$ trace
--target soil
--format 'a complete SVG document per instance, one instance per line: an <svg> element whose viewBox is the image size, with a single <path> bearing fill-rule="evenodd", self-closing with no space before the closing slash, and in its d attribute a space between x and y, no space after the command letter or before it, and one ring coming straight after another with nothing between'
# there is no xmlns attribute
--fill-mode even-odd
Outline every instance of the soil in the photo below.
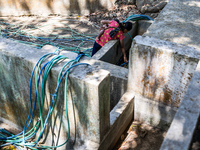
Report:
<svg viewBox="0 0 200 150"><path fill-rule="evenodd" d="M166 0L149 0L151 1L143 0L139 0L145 2L139 5L141 6L137 6L136 3L136 1L132 0L132 2L130 2L127 0L116 0L115 5L112 10L105 10L96 12L91 14L85 17L90 21L100 26L100 21L103 20L119 19L119 21L123 21L124 20L129 16L133 14L141 14L146 15L152 18L153 19L155 19L158 15L162 9L156 11L150 12L141 12L141 8L140 10L139 7L146 6L154 6L158 3L164 2Z"/></svg>

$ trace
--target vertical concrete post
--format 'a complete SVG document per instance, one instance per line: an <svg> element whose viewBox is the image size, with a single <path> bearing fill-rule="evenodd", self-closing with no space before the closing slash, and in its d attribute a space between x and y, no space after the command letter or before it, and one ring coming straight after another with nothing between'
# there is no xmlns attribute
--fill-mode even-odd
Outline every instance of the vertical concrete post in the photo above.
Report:
<svg viewBox="0 0 200 150"><path fill-rule="evenodd" d="M96 143L97 148L110 127L110 85L109 87L110 81L110 76L108 71L102 70L89 70L84 76L84 72L81 68L77 70L74 70L70 77L70 81L68 95L69 93L68 100L69 98L68 104L69 108L75 107L76 120L78 135L77 133L77 138L80 138L81 141L83 141L87 149L92 149L91 145L87 145L87 141ZM70 114L72 121L74 115L71 110ZM73 122L72 123L72 131L76 132L75 131ZM87 68L83 70L88 70Z"/></svg>

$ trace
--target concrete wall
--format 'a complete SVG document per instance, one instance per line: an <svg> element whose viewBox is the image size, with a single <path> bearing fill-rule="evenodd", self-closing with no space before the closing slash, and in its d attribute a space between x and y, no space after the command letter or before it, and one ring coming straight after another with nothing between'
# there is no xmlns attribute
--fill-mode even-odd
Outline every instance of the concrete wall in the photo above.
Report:
<svg viewBox="0 0 200 150"><path fill-rule="evenodd" d="M114 5L115 0L106 0L108 1L100 0L41 0L13 0L0 0L0 15L3 16L12 15L16 16L21 15L48 15L52 14L71 15L80 15L80 14L84 15L95 12L96 11L104 9L109 9L113 7Z"/></svg>
<svg viewBox="0 0 200 150"><path fill-rule="evenodd" d="M183 52L188 50L188 54L194 52L194 55L198 55L200 51L200 38L198 34L200 30L200 19L199 15L200 11L200 0L194 0L193 1L187 0L170 0L169 2L152 24L144 35L153 37L159 39L172 42L174 43L192 47L196 51L190 51L187 49L182 49ZM200 88L199 81L199 62L187 89L187 91L183 98L178 110L173 119L170 127L167 133L163 143L160 149L163 150L186 150L191 149L191 143L196 126L200 115L199 108L200 104L199 103L199 98L200 100L199 93Z"/></svg>
<svg viewBox="0 0 200 150"><path fill-rule="evenodd" d="M112 110L116 105L119 101L122 96L126 91L127 89L128 69L115 65L105 62L98 60L93 59L89 59L86 57L85 57L80 61L82 62L90 64L96 68L101 69L102 69L106 70L110 72L110 110Z"/></svg>
<svg viewBox="0 0 200 150"><path fill-rule="evenodd" d="M159 125L162 127L170 125L173 120L177 110L182 102L195 69L199 60L199 45L200 41L198 35L196 34L199 30L199 1L197 0L193 1L183 0L185 1L177 0L178 1L171 0L162 11L145 33L138 31L139 35L145 34L141 37L136 37L131 50L130 56L128 84L128 90L130 90L136 94L134 105L134 119L146 122L156 126Z"/></svg>
<svg viewBox="0 0 200 150"><path fill-rule="evenodd" d="M110 75L108 71L97 69L87 66L76 67L71 74L70 72L68 94L68 109L71 129L70 130L71 134L70 139L72 142L68 142L66 148L70 148L76 134L76 139L77 141L75 147L79 147L81 146L85 149L97 149L100 143L103 139L110 127L110 100L109 85ZM23 128L28 115L30 107L29 96L29 83L32 69L38 59L49 51L44 50L38 51L38 50L22 44L16 43L6 39L0 38L0 76L1 74L0 83L0 91L1 89L0 98L1 101L0 106L0 117L4 120L9 120L13 123ZM58 102L55 108L54 112L51 116L46 129L46 133L43 139L46 143L50 145L57 142L62 143L66 140L68 131L63 98L63 91L64 85L62 84L60 88L61 90L58 95ZM52 97L51 94L55 92L58 74L64 63L69 62L69 58L56 66L50 74L46 89L46 97L43 117L45 117ZM37 121L38 109L36 110L35 122ZM88 145L88 143L92 143L92 145ZM76 124L74 121L75 117Z"/></svg>
<svg viewBox="0 0 200 150"><path fill-rule="evenodd" d="M198 63L198 65L196 69L193 77L189 85L186 95L185 95L181 104L176 114L168 131L160 149L161 150L185 150L192 149L191 146L191 140L193 139L193 135L197 126L197 123L199 119L200 111L200 92L199 94L200 88L200 63Z"/></svg>
<svg viewBox="0 0 200 150"><path fill-rule="evenodd" d="M100 68L107 70L111 73L110 80L111 81L110 85L110 89L111 111L114 107L119 101L122 96L126 91L127 89L127 85L128 69L118 66L115 65L119 60L122 56L122 54L120 44L118 40L111 40L102 47L92 58L96 60L97 61L93 62L93 65L97 66ZM128 52L130 48L132 43L132 39L136 36L138 28L137 23L138 22L132 22L133 26L131 30L130 29L129 34L125 34L124 44L125 46L125 50ZM143 22L143 24L148 24L145 22ZM143 30L145 30L145 27L143 27Z"/></svg>
<svg viewBox="0 0 200 150"><path fill-rule="evenodd" d="M166 41L164 41L151 37L144 37L138 36L133 39L135 40L132 48L130 56L131 60L129 64L130 65L129 72L130 77L128 82L130 83L128 88L143 96L156 101L162 102L168 105L178 107L182 99L185 94L187 87L192 77L200 57L200 53L196 50L194 48L180 45Z"/></svg>
<svg viewBox="0 0 200 150"><path fill-rule="evenodd" d="M65 148L84 149L111 149L116 143L120 136L129 124L133 118L133 110L134 94L126 92L127 84L127 79L128 69L105 62L85 57L80 62L91 64L91 67L80 67L76 68L70 73L68 95L68 102L71 133L70 141L64 146ZM0 116L0 121L22 130L30 108L29 99L29 83L32 69L34 65L40 57L48 52L52 52L56 50L56 48L51 46L46 46L41 50L39 51L30 47L4 39L0 39L0 58L1 56L0 67L1 74L0 83L0 87L1 91L0 98L2 102L0 106L1 111ZM42 139L46 144L50 145L56 141L61 144L67 137L66 136L68 131L66 122L64 103L63 101L59 101L59 104L56 106L55 111L52 115L46 129L45 134ZM70 61L65 59L65 61L56 66L50 74L47 91L47 102L49 103L51 98L51 94L54 93L58 73L65 62ZM62 54L72 59L76 58L77 54L63 51ZM125 42L127 50L131 45L132 40L127 34L125 39L129 39ZM58 99L63 100L63 91L60 92ZM134 27L131 33L134 37L136 30ZM73 145L73 141L76 134L76 145ZM115 45L119 45L118 41L114 41ZM75 126L74 118L76 118L76 129ZM116 51L116 49L111 47L112 51ZM48 105L44 108L46 113ZM62 90L64 88L62 83L61 88ZM38 116L38 111L36 111L36 116ZM113 43L111 40L108 44ZM119 53L117 58L120 58ZM109 58L106 55L105 58ZM73 113L73 108L75 108Z"/></svg>
<svg viewBox="0 0 200 150"><path fill-rule="evenodd" d="M134 106L134 119L142 121L158 126L165 128L165 127L169 126L173 119L177 109L179 107L182 100L186 92L189 83L192 77L195 70L200 57L200 53L195 49L191 47L177 44L167 41L157 39L152 37L144 36L135 36L133 44L130 50L130 56L128 83L128 91L134 92L136 96Z"/></svg>

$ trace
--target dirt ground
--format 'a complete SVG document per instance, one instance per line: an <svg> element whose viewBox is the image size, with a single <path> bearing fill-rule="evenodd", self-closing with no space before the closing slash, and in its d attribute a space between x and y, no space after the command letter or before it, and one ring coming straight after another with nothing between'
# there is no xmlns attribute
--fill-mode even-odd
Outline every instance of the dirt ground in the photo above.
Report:
<svg viewBox="0 0 200 150"><path fill-rule="evenodd" d="M16 17L12 16L8 17L0 17L1 35L6 38L16 39L17 41L35 46L39 48L46 44L50 44L61 47L66 50L77 51L81 51L86 50L92 47L95 38L98 32L100 25L100 20L108 20L112 19L117 18L122 21L131 14L142 14L141 9L134 3L130 3L126 0L117 0L115 6L112 10L102 11L96 12L86 16L80 16L68 18L61 16L54 15L46 17L32 16L24 16ZM149 125L145 124L135 121L133 121L129 128L125 132L121 137L114 149L115 150L158 150L160 147L166 133L166 131L163 131L157 128L154 128ZM154 19L156 18L160 11L151 12L142 13L147 15ZM153 0L143 4L145 6L154 6L153 2L159 2L162 0ZM12 149L12 147L8 147L5 149ZM148 4L151 2L152 4Z"/></svg>
<svg viewBox="0 0 200 150"><path fill-rule="evenodd" d="M113 149L114 150L159 150L164 138L167 132L158 128L153 127L147 124L136 121L133 121L128 129L124 132L116 145Z"/></svg>
<svg viewBox="0 0 200 150"><path fill-rule="evenodd" d="M147 15L152 18L155 19L159 13L161 9L156 11L152 9L164 0L153 0L149 1L143 0L137 1L139 0L132 0L132 4L129 0L116 0L115 6L110 10L104 10L100 11L84 16L74 16L69 18L62 16L54 14L47 17L36 16L32 15L15 17L16 16L2 17L0 19L0 23L1 35L4 37L14 39L27 44L41 48L44 44L48 44L56 46L62 49L67 50L82 51L93 47L94 40L98 33L100 26L101 26L100 21L103 20L119 19L121 21L125 20L129 16L132 14L143 14ZM147 8L151 8L151 11L147 11Z"/></svg>

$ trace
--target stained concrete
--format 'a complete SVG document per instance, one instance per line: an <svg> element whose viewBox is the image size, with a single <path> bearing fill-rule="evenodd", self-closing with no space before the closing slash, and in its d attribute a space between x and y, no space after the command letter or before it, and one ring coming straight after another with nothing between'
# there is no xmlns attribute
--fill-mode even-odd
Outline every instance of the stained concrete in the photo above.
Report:
<svg viewBox="0 0 200 150"><path fill-rule="evenodd" d="M186 150L190 148L190 144L192 140L193 134L200 114L199 110L199 63L200 39L198 33L200 30L200 20L199 16L200 12L200 1L198 0L191 1L187 0L170 0L169 2L143 36L136 39L135 46L137 52L139 48L146 48L147 53L151 51L155 48L154 42L157 43L159 48L165 52L169 52L169 47L171 44L171 51L175 51L172 57L179 55L182 60L189 57L196 59L194 67L191 63L191 75L190 77L192 81L182 84L186 89L182 88L184 92L183 92L179 102L179 108L173 110L173 107L169 106L162 105L163 109L160 109L160 102L153 102L154 98L149 98L143 93L138 96L136 94L134 103L135 109L135 113L134 118L136 119L145 121L152 124L152 120L157 120L158 125L163 122L166 118L169 119L168 126L170 126L163 143L160 149L163 150ZM186 64L182 62L179 66L172 69L185 69L184 71L188 70L188 67L182 67ZM157 66L159 66L165 58L159 62L157 62ZM183 77L179 72L176 73L176 76ZM148 41L153 38L156 40L153 42ZM177 45L181 46L179 50L177 50ZM179 95L180 88L178 88L177 94ZM176 81L175 81L173 86L177 86ZM142 51L140 55L142 61ZM150 72L149 77L153 76ZM141 65L138 62L134 64ZM148 59L147 62L147 70L148 68ZM148 81L149 80L153 79L148 77ZM156 67L156 63L152 66ZM168 46L166 47L165 43L167 43ZM173 77L168 80L173 80ZM182 82L183 81L187 78L183 78ZM145 45L142 47L138 45L140 45ZM198 64L197 69L196 66L197 62ZM168 66L171 63L167 63ZM189 83L188 87L186 86ZM181 62L179 58L179 62ZM174 63L177 65L178 63ZM134 86L138 86L137 84Z"/></svg>
<svg viewBox="0 0 200 150"><path fill-rule="evenodd" d="M183 150L187 150L190 148L190 144L199 118L200 112L200 93L199 95L200 87L200 63L199 63L196 69L193 77L190 83L186 94L178 110L170 127L168 131L161 147L160 150L179 150L177 149Z"/></svg>
<svg viewBox="0 0 200 150"><path fill-rule="evenodd" d="M119 101L122 96L123 96L127 89L128 71L128 69L115 65L105 62L98 60L93 59L89 59L86 57L84 57L84 58L80 60L80 62L87 63L95 67L95 68L102 69L106 70L110 72L110 111L114 108Z"/></svg>
<svg viewBox="0 0 200 150"><path fill-rule="evenodd" d="M130 56L131 60L129 64L129 71L128 90L134 91L134 92L152 100L164 103L171 106L179 107L180 103L182 99L185 94L187 87L192 77L200 57L200 52L195 49L191 47L185 46L167 41L157 39L152 37L142 36L136 36L132 47L130 50Z"/></svg>
<svg viewBox="0 0 200 150"><path fill-rule="evenodd" d="M170 0L169 2L159 15L155 20L153 24L149 27L147 31L144 35L150 36L156 38L163 40L170 41L176 43L185 45L193 47L198 49L199 51L200 43L200 37L198 33L199 33L200 29L199 30L200 20L199 16L200 12L200 9L199 0L195 0L191 1L187 0Z"/></svg>

